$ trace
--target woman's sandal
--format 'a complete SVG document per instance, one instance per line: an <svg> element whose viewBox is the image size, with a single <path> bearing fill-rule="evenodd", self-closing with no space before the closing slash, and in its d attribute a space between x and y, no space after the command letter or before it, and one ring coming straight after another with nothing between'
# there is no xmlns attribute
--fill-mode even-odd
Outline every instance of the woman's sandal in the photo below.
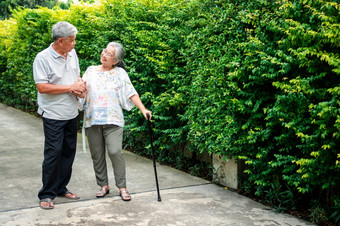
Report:
<svg viewBox="0 0 340 226"><path fill-rule="evenodd" d="M40 208L45 209L45 210L52 209L54 208L54 204L52 199L48 198L44 198L46 199L41 199L40 202ZM49 205L44 205L43 203L47 203Z"/></svg>
<svg viewBox="0 0 340 226"><path fill-rule="evenodd" d="M96 195L97 198L101 198L106 196L108 193L109 195L110 189L109 187L102 186L104 187L101 187L100 191L97 192Z"/></svg>
<svg viewBox="0 0 340 226"><path fill-rule="evenodd" d="M120 190L120 195L123 201L130 201L131 199L131 197L129 193L125 188L124 190Z"/></svg>

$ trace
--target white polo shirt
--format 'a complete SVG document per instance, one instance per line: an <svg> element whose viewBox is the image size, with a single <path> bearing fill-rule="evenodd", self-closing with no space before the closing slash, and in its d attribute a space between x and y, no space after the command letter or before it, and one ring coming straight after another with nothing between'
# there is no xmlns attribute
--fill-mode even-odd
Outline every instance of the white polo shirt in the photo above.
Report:
<svg viewBox="0 0 340 226"><path fill-rule="evenodd" d="M33 71L34 79L36 84L42 83L46 83L58 85L70 85L78 81L80 74L79 61L76 53L74 49L67 54L67 60L53 49L51 44L48 48L38 53L33 64ZM46 118L58 120L69 120L75 118L78 114L78 100L76 96L70 93L56 94L42 94L38 92L37 99L38 97L38 113Z"/></svg>

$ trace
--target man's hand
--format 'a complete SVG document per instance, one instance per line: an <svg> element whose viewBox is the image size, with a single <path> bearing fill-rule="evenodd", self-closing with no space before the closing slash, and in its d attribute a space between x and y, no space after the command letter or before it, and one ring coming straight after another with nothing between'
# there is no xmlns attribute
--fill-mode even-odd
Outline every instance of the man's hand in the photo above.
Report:
<svg viewBox="0 0 340 226"><path fill-rule="evenodd" d="M40 83L36 84L39 93L44 94L56 94L69 93L71 92L72 94L79 95L84 94L85 96L86 90L86 82L85 82L79 77L77 82L71 85L60 85L45 83Z"/></svg>
<svg viewBox="0 0 340 226"><path fill-rule="evenodd" d="M82 81L79 81L71 85L71 92L80 93L84 93L86 90L86 83Z"/></svg>
<svg viewBox="0 0 340 226"><path fill-rule="evenodd" d="M85 96L86 92L86 82L85 82L79 77L77 82L71 85L71 93L77 96L78 97L83 98Z"/></svg>

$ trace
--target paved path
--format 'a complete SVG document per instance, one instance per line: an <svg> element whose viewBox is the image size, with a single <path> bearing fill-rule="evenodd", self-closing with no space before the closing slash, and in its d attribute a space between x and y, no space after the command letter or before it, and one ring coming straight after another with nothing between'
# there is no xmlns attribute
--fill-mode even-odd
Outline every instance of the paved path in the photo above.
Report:
<svg viewBox="0 0 340 226"><path fill-rule="evenodd" d="M38 205L37 193L41 186L41 165L43 158L43 135L41 119L6 106L0 103L0 225L12 226L17 225L89 225L134 225L138 226L149 225L243 225L247 226L256 225L313 225L289 215L275 212L269 208L248 198L202 179L163 165L157 165L158 176L162 201L158 203L152 161L129 152L125 152L127 171L128 189L132 195L132 202L123 202L114 186L112 169L109 164L111 193L104 198L99 199L95 198L95 193L99 188L96 184L90 154L82 151L81 135L78 136L78 149L73 168L73 175L68 187L82 198L73 202L61 197L55 198L55 208L51 210L42 210Z"/></svg>

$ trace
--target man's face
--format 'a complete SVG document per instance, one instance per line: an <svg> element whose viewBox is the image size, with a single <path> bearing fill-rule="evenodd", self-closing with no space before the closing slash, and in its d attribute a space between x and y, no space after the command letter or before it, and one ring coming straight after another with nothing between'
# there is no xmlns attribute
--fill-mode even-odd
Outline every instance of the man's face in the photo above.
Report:
<svg viewBox="0 0 340 226"><path fill-rule="evenodd" d="M60 40L63 48L64 52L68 53L69 52L75 47L76 41L75 43L76 36L72 36L68 38L62 38L62 40Z"/></svg>

